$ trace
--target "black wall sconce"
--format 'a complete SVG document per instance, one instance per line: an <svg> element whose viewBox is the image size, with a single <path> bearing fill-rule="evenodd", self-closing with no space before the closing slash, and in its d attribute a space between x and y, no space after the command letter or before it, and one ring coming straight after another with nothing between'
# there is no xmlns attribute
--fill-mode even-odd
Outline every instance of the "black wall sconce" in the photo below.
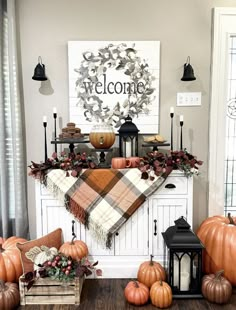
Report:
<svg viewBox="0 0 236 310"><path fill-rule="evenodd" d="M45 66L42 62L42 59L40 55L38 58L38 63L34 70L34 74L32 78L34 80L39 81L43 81L47 80L47 78L45 74Z"/></svg>
<svg viewBox="0 0 236 310"><path fill-rule="evenodd" d="M187 59L186 63L184 65L184 70L183 77L180 79L183 81L191 81L196 80L196 77L194 75L194 71L190 63L190 56L188 56Z"/></svg>

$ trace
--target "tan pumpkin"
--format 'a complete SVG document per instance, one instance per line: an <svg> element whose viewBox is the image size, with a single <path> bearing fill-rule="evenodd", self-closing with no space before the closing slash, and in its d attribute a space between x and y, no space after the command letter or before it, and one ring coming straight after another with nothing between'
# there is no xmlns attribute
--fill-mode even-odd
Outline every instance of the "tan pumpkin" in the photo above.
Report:
<svg viewBox="0 0 236 310"><path fill-rule="evenodd" d="M21 276L23 272L22 267L20 255L20 251L17 249L16 244L18 242L26 242L27 240L23 238L13 236L9 238L4 241L3 239L3 243L0 243L0 279L1 279L6 282L18 282L19 277Z"/></svg>
<svg viewBox="0 0 236 310"><path fill-rule="evenodd" d="M228 217L222 216L216 216L210 217L203 221L198 230L197 235L205 247L205 249L203 252L203 270L205 274L211 274L216 272L222 269L224 270L224 276L229 280L232 285L236 285L236 271L235 264L231 263L236 261L236 217L231 217L228 213Z"/></svg>
<svg viewBox="0 0 236 310"><path fill-rule="evenodd" d="M18 289L18 285L15 283L6 282L6 283L2 280L0 280L0 309L5 310L9 310L13 309L20 304L20 294Z"/></svg>
<svg viewBox="0 0 236 310"><path fill-rule="evenodd" d="M149 288L143 284L137 281L130 281L126 286L124 292L125 297L128 302L137 306L140 306L146 304L149 298Z"/></svg>
<svg viewBox="0 0 236 310"><path fill-rule="evenodd" d="M102 124L98 124L93 127L89 135L90 142L93 146L94 148L99 149L108 149L114 144L115 140L115 134L113 130L112 126L104 123Z"/></svg>
<svg viewBox="0 0 236 310"><path fill-rule="evenodd" d="M153 255L150 255L150 261L144 262L139 266L137 277L139 282L143 283L144 284L148 287L150 288L155 281L161 280L165 281L166 277L166 274L164 268L157 262L153 261Z"/></svg>
<svg viewBox="0 0 236 310"><path fill-rule="evenodd" d="M202 280L202 293L203 295L208 301L219 304L227 303L230 299L232 294L232 286L230 282L225 278L222 275L224 271L222 270L214 274L205 275Z"/></svg>
<svg viewBox="0 0 236 310"><path fill-rule="evenodd" d="M160 281L156 281L151 287L150 292L150 298L153 305L159 308L167 308L171 305L173 296L172 295L172 291L170 286L165 282L161 280Z"/></svg>

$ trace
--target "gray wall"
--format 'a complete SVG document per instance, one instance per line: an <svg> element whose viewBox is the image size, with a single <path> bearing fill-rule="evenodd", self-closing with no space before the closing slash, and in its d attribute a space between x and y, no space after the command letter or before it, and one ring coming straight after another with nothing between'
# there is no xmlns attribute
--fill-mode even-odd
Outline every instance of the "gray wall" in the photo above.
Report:
<svg viewBox="0 0 236 310"><path fill-rule="evenodd" d="M27 148L27 160L29 164L31 160L38 162L44 159L44 146L42 121L43 115L47 115L49 122L48 127L49 141L51 132L53 132L52 109L56 105L60 119L60 124L64 125L69 121L68 117L68 75L67 44L68 40L157 40L161 41L160 80L160 134L170 141L170 127L169 112L171 106L175 106L176 115L183 114L185 119L183 134L184 146L199 159L204 161L200 176L194 178L194 228L196 228L207 215L208 169L209 119L210 99L212 10L212 8L220 6L236 6L235 0L191 0L148 0L144 1L128 0L82 0L16 0L17 6L19 41L19 51L21 62L23 78L23 97L25 108ZM50 95L45 95L40 92L40 83L31 79L39 55L42 56L54 93ZM198 107L176 107L176 92L202 91L202 105ZM35 203L34 180L28 177L28 194L31 238L35 237ZM189 54L197 80L193 82L182 82L183 66ZM179 133L176 124L174 142L174 146L177 147ZM52 153L53 147L48 145L48 155Z"/></svg>

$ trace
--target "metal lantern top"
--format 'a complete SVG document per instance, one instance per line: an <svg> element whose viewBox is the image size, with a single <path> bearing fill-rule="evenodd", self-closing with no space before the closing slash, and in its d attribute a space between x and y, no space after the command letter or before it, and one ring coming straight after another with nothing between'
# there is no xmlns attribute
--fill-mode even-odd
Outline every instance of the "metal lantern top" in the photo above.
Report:
<svg viewBox="0 0 236 310"><path fill-rule="evenodd" d="M132 122L132 118L128 115L125 119L125 122L121 125L119 131L118 129L119 134L121 134L123 136L128 135L126 136L131 135L137 135L139 131L136 125Z"/></svg>
<svg viewBox="0 0 236 310"><path fill-rule="evenodd" d="M184 218L183 216L173 222L175 222L175 226L170 226L166 231L162 233L162 235L166 244L168 248L177 250L177 251L184 248L185 249L203 249L204 247L201 242L200 240L190 228L190 226Z"/></svg>

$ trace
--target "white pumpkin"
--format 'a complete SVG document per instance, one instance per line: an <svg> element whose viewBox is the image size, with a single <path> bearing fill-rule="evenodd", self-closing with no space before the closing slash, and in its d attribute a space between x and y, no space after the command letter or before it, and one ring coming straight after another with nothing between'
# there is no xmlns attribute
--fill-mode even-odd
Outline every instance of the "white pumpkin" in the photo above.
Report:
<svg viewBox="0 0 236 310"><path fill-rule="evenodd" d="M52 260L54 256L55 256L58 254L58 250L54 247L48 248L47 246L43 246L39 247L36 246L32 248L26 253L26 257L32 261L33 263L34 261L34 269L36 270L41 267L38 265L43 265L44 262L48 260Z"/></svg>

